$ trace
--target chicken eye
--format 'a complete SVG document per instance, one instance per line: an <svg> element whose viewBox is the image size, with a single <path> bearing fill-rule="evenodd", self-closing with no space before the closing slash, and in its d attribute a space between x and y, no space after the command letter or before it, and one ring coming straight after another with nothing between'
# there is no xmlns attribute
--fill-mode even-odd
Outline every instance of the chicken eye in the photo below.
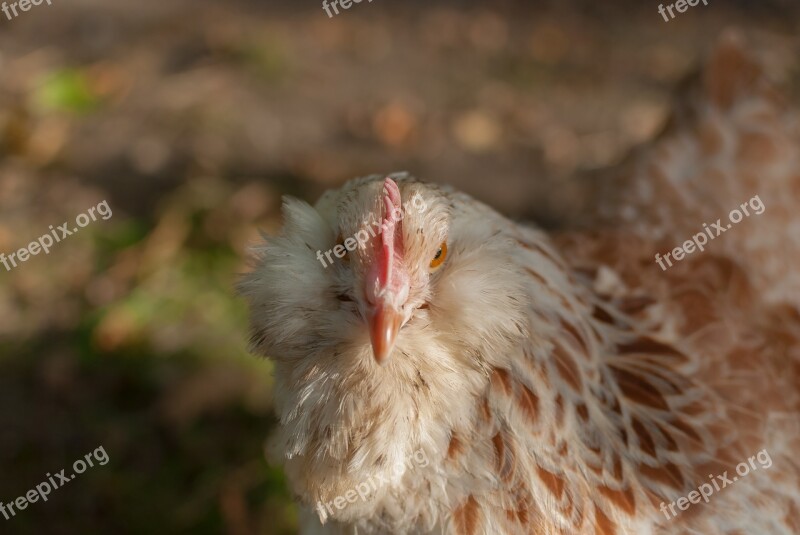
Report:
<svg viewBox="0 0 800 535"><path fill-rule="evenodd" d="M447 246L446 242L442 242L440 246L430 264L431 273L437 269L442 265L445 260L447 256Z"/></svg>

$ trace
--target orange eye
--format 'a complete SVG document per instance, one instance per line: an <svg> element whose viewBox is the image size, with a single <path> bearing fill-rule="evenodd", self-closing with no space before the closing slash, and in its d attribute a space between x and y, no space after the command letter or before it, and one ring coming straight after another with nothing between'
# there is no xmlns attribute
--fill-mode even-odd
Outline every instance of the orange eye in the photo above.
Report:
<svg viewBox="0 0 800 535"><path fill-rule="evenodd" d="M447 255L447 246L446 242L442 242L440 246L430 264L430 270L434 271L440 267L446 259Z"/></svg>

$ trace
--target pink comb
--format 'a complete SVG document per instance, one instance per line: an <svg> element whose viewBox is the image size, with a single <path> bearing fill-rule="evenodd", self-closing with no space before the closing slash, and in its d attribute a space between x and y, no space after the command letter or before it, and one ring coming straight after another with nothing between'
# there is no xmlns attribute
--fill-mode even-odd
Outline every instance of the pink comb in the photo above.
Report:
<svg viewBox="0 0 800 535"><path fill-rule="evenodd" d="M384 216L382 222L382 231L381 235L382 247L382 253L379 260L379 283L381 287L385 288L389 286L391 282L394 265L395 253L395 239L397 230L402 229L402 222L393 217L394 212L401 210L401 195L398 186L391 178L387 177L384 182L383 194ZM401 242L399 246L402 251ZM398 237L401 239L402 234Z"/></svg>

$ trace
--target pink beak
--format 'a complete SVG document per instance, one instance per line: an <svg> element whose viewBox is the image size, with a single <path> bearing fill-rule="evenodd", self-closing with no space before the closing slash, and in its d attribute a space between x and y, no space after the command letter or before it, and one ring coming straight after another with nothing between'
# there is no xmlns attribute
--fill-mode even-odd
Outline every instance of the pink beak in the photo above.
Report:
<svg viewBox="0 0 800 535"><path fill-rule="evenodd" d="M387 362L395 344L396 338L402 323L402 314L387 304L379 303L370 315L368 322L371 341L374 357L378 364L383 365Z"/></svg>

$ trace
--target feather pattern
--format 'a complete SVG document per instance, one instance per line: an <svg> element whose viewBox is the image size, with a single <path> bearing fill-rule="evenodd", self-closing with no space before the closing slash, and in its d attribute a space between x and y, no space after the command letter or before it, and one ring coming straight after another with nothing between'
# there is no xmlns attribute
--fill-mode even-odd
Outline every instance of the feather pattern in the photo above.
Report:
<svg viewBox="0 0 800 535"><path fill-rule="evenodd" d="M405 173L357 179L326 195L314 206L287 199L283 231L256 249L256 268L243 279L240 289L251 305L254 350L275 360L276 406L282 424L272 447L303 507L304 533L571 534L792 534L800 531L800 318L796 271L798 229L799 177L790 170L800 150L796 119L780 114L754 63L727 40L712 59L696 99L697 110L631 164L626 198L604 197L593 229L548 234L510 221L461 192L420 182ZM383 282L390 282L400 249L409 290L402 309L408 314L389 361L381 367L372 357L364 309L375 261L370 246L347 253L351 260L322 267L312 252L331 248L337 235L354 236L377 217L382 219ZM652 255L664 244L675 244L693 229L682 217L698 222L754 189L770 204L764 217L725 236L716 249L688 258L664 272L655 265ZM387 227L386 214L415 196L424 199L425 210L405 210L401 224ZM429 264L443 241L449 253L440 270L432 271ZM785 259L766 236L790 236ZM708 500L694 500L697 489L714 485Z"/></svg>

